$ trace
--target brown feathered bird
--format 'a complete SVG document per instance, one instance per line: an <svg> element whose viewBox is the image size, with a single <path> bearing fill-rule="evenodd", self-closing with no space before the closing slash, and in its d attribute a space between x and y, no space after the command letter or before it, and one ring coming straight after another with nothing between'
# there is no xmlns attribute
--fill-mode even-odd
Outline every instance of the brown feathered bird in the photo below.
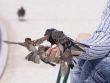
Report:
<svg viewBox="0 0 110 83"><path fill-rule="evenodd" d="M51 66L55 66L56 65L50 62L46 56L45 54L46 50L48 50L49 47L48 46L39 45L39 42L35 44L34 44L34 42L31 40L31 38L25 38L25 42L10 42L10 41L4 41L5 43L7 43L7 44L17 44L22 46L26 48L31 52L25 57L26 60L28 60L28 61L32 61L32 62L37 63L39 64L40 63L40 58L43 62L47 64L50 64ZM38 46L38 50L35 48L35 46ZM40 42L42 42L44 40L40 39ZM39 46L38 45L39 45Z"/></svg>

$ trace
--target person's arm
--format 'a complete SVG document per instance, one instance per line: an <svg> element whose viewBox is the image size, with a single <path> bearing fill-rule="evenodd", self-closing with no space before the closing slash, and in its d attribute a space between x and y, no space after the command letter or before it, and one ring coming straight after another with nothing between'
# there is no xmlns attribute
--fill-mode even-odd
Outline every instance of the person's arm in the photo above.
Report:
<svg viewBox="0 0 110 83"><path fill-rule="evenodd" d="M97 30L95 31L93 35L89 37L86 41L84 41L85 44L90 45L90 48L85 49L86 52L84 53L85 52L73 52L75 51L72 52L74 56L75 55L78 53L79 55L80 56L75 56L75 57L83 59L88 60L96 59L104 57L108 55L110 50L110 0L108 0L107 5L103 13L102 18Z"/></svg>
<svg viewBox="0 0 110 83"><path fill-rule="evenodd" d="M110 51L110 43L107 44L97 44L94 46L90 46L90 48L86 48L85 51L87 52L82 52L78 53L81 55L77 56L74 56L80 59L90 60L95 59L102 58L108 55Z"/></svg>
<svg viewBox="0 0 110 83"><path fill-rule="evenodd" d="M107 56L108 52L109 54L110 44L110 35L108 34L104 35L106 34L103 34L103 32L99 32L101 33L97 33L101 35L97 38L97 40L91 43L88 43L88 41L83 41L89 38L90 39L91 38L91 40L92 40L91 36L89 35L91 34L80 33L77 38L77 41L80 42L84 43L85 44L89 44L90 46L90 48L85 48L85 52L86 50L85 54L84 52L77 52L73 50L71 51L73 55L73 57L74 55L78 55L80 56L75 56L76 57L82 59L89 60L101 58ZM94 36L97 35L96 33ZM97 41L99 42L96 42Z"/></svg>
<svg viewBox="0 0 110 83"><path fill-rule="evenodd" d="M84 52L80 53L80 55L79 56L75 56L81 59L90 60L95 59L102 58L108 55L110 51L110 0L108 0L107 3L106 7L102 15L102 18L97 30L94 32L94 34L85 41L83 42L86 44L90 45L90 48L85 49L86 53L82 53Z"/></svg>

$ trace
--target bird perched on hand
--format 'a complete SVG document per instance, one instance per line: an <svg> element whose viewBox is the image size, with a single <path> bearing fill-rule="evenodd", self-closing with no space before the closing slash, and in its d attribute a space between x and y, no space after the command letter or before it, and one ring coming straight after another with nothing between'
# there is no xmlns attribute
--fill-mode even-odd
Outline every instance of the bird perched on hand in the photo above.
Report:
<svg viewBox="0 0 110 83"><path fill-rule="evenodd" d="M73 59L72 51L80 52L84 52L86 51L82 48L89 48L89 46L78 42L72 39L64 34L63 31L61 31L54 29L47 29L44 35L45 36L47 37L47 41L49 41L52 45L55 44L58 46L61 52L60 56L61 64L65 64L63 63L67 62L67 64L71 65L71 69L73 66L73 61L75 64L75 61Z"/></svg>
<svg viewBox="0 0 110 83"><path fill-rule="evenodd" d="M48 40L51 44L55 44L59 45L59 43L62 47L63 45L63 50L62 48L63 52L67 50L65 49L73 49L79 51L86 52L82 49L85 47L89 47L89 46L75 41L69 37L64 34L63 31L59 31L55 29L47 29L44 35L45 36L47 36L47 42Z"/></svg>
<svg viewBox="0 0 110 83"><path fill-rule="evenodd" d="M47 29L45 32L44 37L41 38L36 40L35 43L38 43L38 41L40 45L43 41L45 41L46 40L50 42L52 46L53 45L55 44L59 47L60 51L60 56L56 59L59 59L55 61L58 61L55 63L60 63L61 67L63 68L60 69L68 68L66 67L62 67L63 66L67 65L66 64L66 63L70 65L72 69L73 65L73 60L74 62L75 63L75 61L73 59L73 57L72 52L75 51L76 51L76 57L79 52L84 52L86 51L82 48L89 48L89 46L78 42L76 41L75 41L69 37L64 34L63 31L61 31L51 28L53 29Z"/></svg>
<svg viewBox="0 0 110 83"><path fill-rule="evenodd" d="M44 37L40 38L33 42L36 44L40 44L44 41L46 40L50 42L52 46L53 45L56 44L59 48L61 51L61 59L66 60L71 57L74 57L72 55L72 51L80 52L84 52L86 51L82 48L89 48L89 46L78 42L72 39L64 34L63 31L61 31L51 28L53 29L47 29L45 32Z"/></svg>

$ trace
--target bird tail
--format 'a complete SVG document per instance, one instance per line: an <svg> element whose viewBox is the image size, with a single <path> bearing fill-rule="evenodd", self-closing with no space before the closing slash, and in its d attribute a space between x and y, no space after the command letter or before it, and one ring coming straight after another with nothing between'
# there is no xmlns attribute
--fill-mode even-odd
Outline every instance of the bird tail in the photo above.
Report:
<svg viewBox="0 0 110 83"><path fill-rule="evenodd" d="M18 42L12 42L4 40L3 42L9 44L18 44Z"/></svg>

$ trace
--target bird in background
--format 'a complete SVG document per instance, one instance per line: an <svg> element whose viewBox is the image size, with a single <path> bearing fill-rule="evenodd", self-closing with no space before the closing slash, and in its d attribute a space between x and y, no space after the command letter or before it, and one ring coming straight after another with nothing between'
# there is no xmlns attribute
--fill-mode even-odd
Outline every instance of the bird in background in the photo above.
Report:
<svg viewBox="0 0 110 83"><path fill-rule="evenodd" d="M26 19L24 19L26 12L26 11L22 5L20 9L18 9L17 14L20 21L24 21Z"/></svg>

